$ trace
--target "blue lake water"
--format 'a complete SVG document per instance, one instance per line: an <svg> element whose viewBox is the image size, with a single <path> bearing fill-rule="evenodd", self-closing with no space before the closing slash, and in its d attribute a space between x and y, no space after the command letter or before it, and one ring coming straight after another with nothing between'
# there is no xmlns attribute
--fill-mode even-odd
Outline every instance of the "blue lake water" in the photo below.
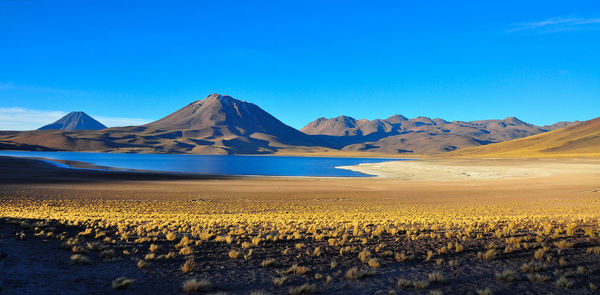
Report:
<svg viewBox="0 0 600 295"><path fill-rule="evenodd" d="M33 157L61 160L77 161L96 165L128 170L148 170L165 172L234 175L300 176L337 177L361 177L370 176L364 174L334 167L354 165L362 163L375 163L387 161L399 161L404 159L349 158L280 156L204 155L157 154L94 153L74 152L47 152L25 151L0 151L0 156Z"/></svg>

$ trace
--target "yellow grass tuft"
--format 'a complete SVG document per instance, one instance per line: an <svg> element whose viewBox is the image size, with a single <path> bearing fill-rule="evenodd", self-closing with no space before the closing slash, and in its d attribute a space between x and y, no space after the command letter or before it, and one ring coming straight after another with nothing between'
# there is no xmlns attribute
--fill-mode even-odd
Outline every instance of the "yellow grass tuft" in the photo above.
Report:
<svg viewBox="0 0 600 295"><path fill-rule="evenodd" d="M293 264L287 271L287 273L292 274L298 275L302 275L308 273L310 269L308 267L300 266L296 264Z"/></svg>
<svg viewBox="0 0 600 295"><path fill-rule="evenodd" d="M315 293L317 289L315 284L310 284L306 283L298 287L291 288L288 293L292 295L307 294L311 294Z"/></svg>
<svg viewBox="0 0 600 295"><path fill-rule="evenodd" d="M189 279L185 281L184 281L182 285L182 288L185 293L205 292L212 288L212 283L208 280L204 279L200 280L194 279Z"/></svg>
<svg viewBox="0 0 600 295"><path fill-rule="evenodd" d="M380 264L378 260L379 259L373 258L369 258L371 259L368 259L367 263L370 267L374 268L378 268L382 266Z"/></svg>
<svg viewBox="0 0 600 295"><path fill-rule="evenodd" d="M73 254L70 258L70 259L73 263L82 264L91 264L91 262L90 258L84 255L80 254Z"/></svg>
<svg viewBox="0 0 600 295"><path fill-rule="evenodd" d="M274 266L276 264L276 260L272 258L268 258L270 259L266 259L261 262L261 266L265 267Z"/></svg>
<svg viewBox="0 0 600 295"><path fill-rule="evenodd" d="M237 259L240 258L240 257L242 253L240 251L232 250L228 252L228 256L233 259Z"/></svg>
<svg viewBox="0 0 600 295"><path fill-rule="evenodd" d="M181 271L185 273L190 272L192 272L195 268L195 261L192 259L188 259L181 267Z"/></svg>
<svg viewBox="0 0 600 295"><path fill-rule="evenodd" d="M438 272L433 272L428 275L428 278L431 283L444 283L446 280L442 273Z"/></svg>
<svg viewBox="0 0 600 295"><path fill-rule="evenodd" d="M130 287L135 281L136 280L125 278L127 277L119 277L112 281L112 289L119 290L124 290Z"/></svg>
<svg viewBox="0 0 600 295"><path fill-rule="evenodd" d="M367 271L363 270L360 270L356 267L352 267L354 268L350 268L346 273L346 278L353 280L358 280L367 277L373 276L376 273L372 270Z"/></svg>

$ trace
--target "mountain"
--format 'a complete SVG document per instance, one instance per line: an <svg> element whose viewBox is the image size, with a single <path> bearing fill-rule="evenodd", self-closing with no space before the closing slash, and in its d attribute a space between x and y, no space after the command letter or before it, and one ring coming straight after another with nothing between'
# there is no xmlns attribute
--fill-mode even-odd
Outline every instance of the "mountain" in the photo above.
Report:
<svg viewBox="0 0 600 295"><path fill-rule="evenodd" d="M58 130L98 130L107 128L106 126L96 120L85 113L80 111L75 111L66 115L60 119L53 123L43 126L37 130L47 130L51 129Z"/></svg>
<svg viewBox="0 0 600 295"><path fill-rule="evenodd" d="M342 116L330 119L320 118L310 123L300 131L317 137L335 147L347 151L370 151L387 153L432 154L450 151L465 147L482 145L524 137L542 133L562 125L553 126L546 126L548 129L526 123L514 117L509 117L502 120L487 120L466 122L462 121L449 122L440 118L432 119L422 116L413 119L409 119L401 115L395 115L385 119L368 120L364 119L359 120L346 116Z"/></svg>
<svg viewBox="0 0 600 295"><path fill-rule="evenodd" d="M600 156L600 117L592 120L577 123L545 133L519 139L477 147L466 148L448 154L448 156L475 157L558 157L567 156L571 157L592 156Z"/></svg>
<svg viewBox="0 0 600 295"><path fill-rule="evenodd" d="M151 129L164 130L182 130L188 136L210 138L223 137L231 140L241 137L251 139L274 141L289 145L311 145L317 143L314 139L295 129L283 123L256 105L227 96L216 94L212 94L203 100L192 102L185 107L159 120L150 123L144 126Z"/></svg>
<svg viewBox="0 0 600 295"><path fill-rule="evenodd" d="M386 119L360 120L345 116L330 119L319 118L299 131L283 123L257 105L220 94L212 94L204 99L193 102L159 120L140 126L116 127L97 130L59 130L64 127L82 126L61 121L51 129L28 131L0 131L0 149L84 151L138 153L244 154L300 153L331 152L360 152L364 151L397 154L433 154L452 151L465 147L477 146L525 137L545 132L552 128L569 124L561 123L543 128L529 124L512 117L501 120L490 120L466 122L420 117L410 119L397 114ZM79 118L90 117L82 113Z"/></svg>
<svg viewBox="0 0 600 295"><path fill-rule="evenodd" d="M212 94L202 100L193 102L181 109L161 119L142 126L117 127L98 130L41 130L21 132L0 132L0 148L9 149L89 151L116 152L178 153L217 154L260 154L273 153L283 149L288 150L300 151L319 149L325 145L315 138L305 134L283 123L256 105L219 94Z"/></svg>

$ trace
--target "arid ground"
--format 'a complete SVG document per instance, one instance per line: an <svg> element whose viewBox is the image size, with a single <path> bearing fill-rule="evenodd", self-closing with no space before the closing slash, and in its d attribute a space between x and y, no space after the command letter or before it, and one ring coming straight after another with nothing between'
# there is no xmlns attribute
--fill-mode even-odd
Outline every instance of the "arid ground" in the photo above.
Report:
<svg viewBox="0 0 600 295"><path fill-rule="evenodd" d="M102 172L56 168L46 163L3 158L0 167L0 294L168 294L188 292L243 294L596 294L600 281L600 161L592 159L572 160L436 160L366 165L356 169L382 175L370 178L204 177L139 173Z"/></svg>

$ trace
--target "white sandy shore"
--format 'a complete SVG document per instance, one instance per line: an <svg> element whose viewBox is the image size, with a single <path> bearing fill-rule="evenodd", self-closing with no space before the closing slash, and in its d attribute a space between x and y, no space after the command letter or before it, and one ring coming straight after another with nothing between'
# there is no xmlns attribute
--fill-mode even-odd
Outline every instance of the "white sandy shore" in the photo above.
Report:
<svg viewBox="0 0 600 295"><path fill-rule="evenodd" d="M579 160L509 160L432 160L398 161L359 164L352 166L340 166L335 168L345 169L386 178L392 178L406 180L439 180L443 181L476 179L507 179L529 177L542 177L562 174L591 173L600 175L600 161L594 160L583 161Z"/></svg>

